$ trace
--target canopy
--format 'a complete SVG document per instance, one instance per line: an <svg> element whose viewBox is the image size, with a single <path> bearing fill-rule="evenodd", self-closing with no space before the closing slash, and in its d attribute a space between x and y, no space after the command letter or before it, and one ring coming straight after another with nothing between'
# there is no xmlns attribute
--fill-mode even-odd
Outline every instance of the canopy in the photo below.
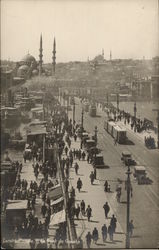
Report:
<svg viewBox="0 0 159 250"><path fill-rule="evenodd" d="M49 223L50 226L57 225L58 224L66 221L66 215L65 210L61 210L60 212L54 213L55 214L51 215L50 224Z"/></svg>
<svg viewBox="0 0 159 250"><path fill-rule="evenodd" d="M19 209L27 210L27 206L28 202L27 200L8 200L8 204L7 205L6 210L21 210Z"/></svg>
<svg viewBox="0 0 159 250"><path fill-rule="evenodd" d="M139 171L146 171L146 168L143 166L136 166L135 165L134 170Z"/></svg>
<svg viewBox="0 0 159 250"><path fill-rule="evenodd" d="M48 194L49 198L53 200L55 200L63 195L61 186L60 185L60 184L57 185L51 188Z"/></svg>
<svg viewBox="0 0 159 250"><path fill-rule="evenodd" d="M123 156L127 156L128 154L128 156L132 154L128 151L123 151L122 154Z"/></svg>
<svg viewBox="0 0 159 250"><path fill-rule="evenodd" d="M29 127L29 129L28 136L33 135L47 134L46 129L47 128L43 125L37 125Z"/></svg>
<svg viewBox="0 0 159 250"><path fill-rule="evenodd" d="M55 205L59 203L65 199L62 197L59 198L55 200L51 201L51 206Z"/></svg>

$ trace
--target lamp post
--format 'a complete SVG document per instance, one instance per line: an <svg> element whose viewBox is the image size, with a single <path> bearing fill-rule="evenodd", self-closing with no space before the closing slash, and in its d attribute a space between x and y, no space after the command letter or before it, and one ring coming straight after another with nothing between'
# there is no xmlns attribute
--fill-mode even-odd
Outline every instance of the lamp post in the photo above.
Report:
<svg viewBox="0 0 159 250"><path fill-rule="evenodd" d="M68 111L69 100L69 96L67 94L67 115L68 117L68 113L69 109Z"/></svg>
<svg viewBox="0 0 159 250"><path fill-rule="evenodd" d="M94 134L95 141L96 147L97 145L97 132L98 134L97 126L95 126L95 131L94 129L95 135Z"/></svg>
<svg viewBox="0 0 159 250"><path fill-rule="evenodd" d="M154 109L151 111L157 111L157 123L158 129L157 127L158 132L157 130L158 136L157 147L159 150L159 109Z"/></svg>
<svg viewBox="0 0 159 250"><path fill-rule="evenodd" d="M119 94L117 92L117 111L119 111Z"/></svg>
<svg viewBox="0 0 159 250"><path fill-rule="evenodd" d="M82 114L81 119L81 143L80 147L82 150L83 138L83 120L84 112L82 107L82 111L81 116Z"/></svg>
<svg viewBox="0 0 159 250"><path fill-rule="evenodd" d="M73 123L74 125L75 117L75 99L73 102Z"/></svg>
<svg viewBox="0 0 159 250"><path fill-rule="evenodd" d="M134 130L136 133L136 115L137 111L136 102L134 104L134 112L135 124Z"/></svg>
<svg viewBox="0 0 159 250"><path fill-rule="evenodd" d="M109 100L109 96L107 91L107 108L108 106Z"/></svg>
<svg viewBox="0 0 159 250"><path fill-rule="evenodd" d="M126 235L126 249L129 249L130 247L130 239L129 230L130 214L130 185L131 187L130 178L131 170L130 172L130 167L128 164L128 169L126 173L127 175L127 220Z"/></svg>

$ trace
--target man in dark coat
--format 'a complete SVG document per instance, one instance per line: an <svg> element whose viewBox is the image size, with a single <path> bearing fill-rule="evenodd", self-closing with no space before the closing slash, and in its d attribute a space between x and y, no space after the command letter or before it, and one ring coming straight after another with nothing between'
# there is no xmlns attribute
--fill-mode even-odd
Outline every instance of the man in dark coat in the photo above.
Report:
<svg viewBox="0 0 159 250"><path fill-rule="evenodd" d="M82 182L80 178L79 178L77 182L77 188L80 193L80 189L82 188Z"/></svg>
<svg viewBox="0 0 159 250"><path fill-rule="evenodd" d="M87 249L88 248L90 248L92 237L92 236L89 231L86 236Z"/></svg>
<svg viewBox="0 0 159 250"><path fill-rule="evenodd" d="M103 242L105 242L107 238L107 228L105 223L102 227L102 232Z"/></svg>
<svg viewBox="0 0 159 250"><path fill-rule="evenodd" d="M108 202L106 202L103 207L104 209L105 214L105 218L108 218L108 214L110 210L110 208L108 204Z"/></svg>

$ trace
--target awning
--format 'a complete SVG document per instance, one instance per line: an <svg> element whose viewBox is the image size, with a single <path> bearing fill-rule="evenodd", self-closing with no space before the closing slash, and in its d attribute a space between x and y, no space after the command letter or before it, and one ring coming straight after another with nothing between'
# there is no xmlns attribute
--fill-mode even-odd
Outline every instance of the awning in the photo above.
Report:
<svg viewBox="0 0 159 250"><path fill-rule="evenodd" d="M58 224L66 221L66 215L65 210L61 210L61 211L56 213L52 215L51 216L50 222L50 226L57 225Z"/></svg>
<svg viewBox="0 0 159 250"><path fill-rule="evenodd" d="M63 195L61 186L59 185L61 184L59 184L55 186L50 189L48 195L51 200L55 200Z"/></svg>
<svg viewBox="0 0 159 250"><path fill-rule="evenodd" d="M7 205L6 210L18 210L22 209L27 210L27 206L28 202L27 200L8 200L8 204Z"/></svg>
<svg viewBox="0 0 159 250"><path fill-rule="evenodd" d="M59 198L55 200L51 201L51 206L55 205L59 203L65 199L62 197Z"/></svg>

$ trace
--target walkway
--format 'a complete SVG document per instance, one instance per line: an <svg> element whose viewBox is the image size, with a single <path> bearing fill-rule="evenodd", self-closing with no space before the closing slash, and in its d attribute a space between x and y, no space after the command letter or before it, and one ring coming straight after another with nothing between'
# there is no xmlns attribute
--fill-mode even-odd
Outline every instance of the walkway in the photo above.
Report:
<svg viewBox="0 0 159 250"><path fill-rule="evenodd" d="M79 220L75 219L75 223L76 227L77 237L81 237L84 243L84 248L87 248L86 241L85 237L89 230L91 234L95 226L98 230L99 234L99 239L96 245L92 241L91 247L94 248L100 247L101 248L121 248L125 247L125 235L122 230L120 225L117 221L116 233L114 235L114 240L113 242L109 240L109 234L105 243L103 243L101 229L104 223L108 227L110 223L110 219L113 213L116 217L118 216L114 211L113 207L110 206L110 211L108 215L108 219L105 219L105 216L103 206L108 199L109 193L104 193L104 187L99 184L101 183L97 180L94 181L94 185L91 185L89 175L93 169L92 165L87 163L87 161L83 161L75 160L79 165L79 172L77 176L75 173L74 168L70 168L70 177L69 179L70 183L69 187L73 186L75 188L76 196L75 195L76 201L75 200L76 207L83 199L86 204L86 209L89 204L92 209L92 215L90 223L87 221L87 217L83 217L80 212ZM78 139L75 143L72 139L71 148L80 149L80 140ZM79 176L82 181L83 185L80 194L76 187ZM98 179L98 174L97 177Z"/></svg>

